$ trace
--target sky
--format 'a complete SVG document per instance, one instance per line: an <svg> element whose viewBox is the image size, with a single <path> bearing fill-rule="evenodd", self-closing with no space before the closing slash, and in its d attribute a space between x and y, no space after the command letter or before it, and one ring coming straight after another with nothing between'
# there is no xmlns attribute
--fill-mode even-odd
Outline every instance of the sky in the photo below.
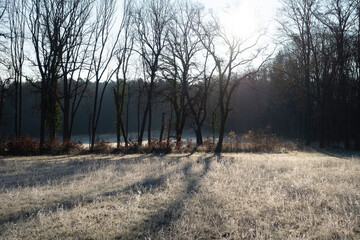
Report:
<svg viewBox="0 0 360 240"><path fill-rule="evenodd" d="M227 32L231 33L241 38L246 38L256 33L259 29L268 28L267 35L270 36L275 32L276 27L276 23L275 19L277 10L280 6L280 0L194 0L203 4L206 8L211 9L216 13L223 25L223 27L227 29ZM28 71L31 76L35 73L32 71ZM270 37L266 41L271 42Z"/></svg>
<svg viewBox="0 0 360 240"><path fill-rule="evenodd" d="M208 8L213 10L219 17L223 24L225 28L228 28L228 30L238 35L246 36L251 34L255 32L261 28L267 27L270 33L275 31L276 25L275 19L277 10L280 6L279 0L197 0Z"/></svg>
<svg viewBox="0 0 360 240"><path fill-rule="evenodd" d="M275 52L277 46L274 41L274 36L278 27L276 20L277 12L281 5L280 0L196 0L212 11L217 15L226 33L226 35L244 40L246 40L246 44L243 47L247 44L252 45L260 34L261 36L260 40L257 46L242 54L241 58L247 58L254 54L258 48L266 47L265 53L252 61L251 65L256 67L263 63L266 57ZM244 69L238 69L241 70L246 70L248 66L244 66ZM262 35L264 29L266 29L265 35Z"/></svg>

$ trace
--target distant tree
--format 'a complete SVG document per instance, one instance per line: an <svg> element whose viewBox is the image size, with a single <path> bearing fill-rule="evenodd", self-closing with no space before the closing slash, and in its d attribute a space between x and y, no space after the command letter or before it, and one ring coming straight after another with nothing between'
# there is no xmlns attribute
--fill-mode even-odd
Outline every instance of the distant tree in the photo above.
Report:
<svg viewBox="0 0 360 240"><path fill-rule="evenodd" d="M160 65L160 59L162 51L164 50L168 33L167 26L174 15L170 0L144 0L137 8L135 19L137 30L137 46L136 50L141 57L146 75L144 79L146 88L147 96L145 109L143 113L140 130L138 136L138 144L141 145L143 140L143 136L145 129L147 118L148 120L148 141L150 144L151 138L152 114L152 102L155 82Z"/></svg>
<svg viewBox="0 0 360 240"><path fill-rule="evenodd" d="M35 60L30 60L33 65L37 67L40 75L41 84L40 88L41 96L40 110L41 114L40 119L40 150L42 153L44 144L46 126L49 126L50 138L52 142L55 138L59 116L59 107L56 95L58 92L58 80L62 77L61 68L61 63L66 43L68 39L70 29L73 29L67 24L74 24L66 20L73 12L73 1L43 0L30 0L28 3L28 9L29 15L27 21L31 36L31 41L34 48L34 54Z"/></svg>
<svg viewBox="0 0 360 240"><path fill-rule="evenodd" d="M6 19L5 21L6 17L6 13L8 5L8 1L1 1L0 4L0 26L1 28L0 33L0 37L2 38L6 37L7 33L3 30L6 29Z"/></svg>
<svg viewBox="0 0 360 240"><path fill-rule="evenodd" d="M22 122L22 90L23 68L25 57L24 49L25 37L26 15L25 0L15 0L9 2L7 10L8 14L9 22L8 26L9 30L10 47L11 65L11 69L13 81L14 89L14 110L15 114L14 118L15 126L15 134L18 138L21 134Z"/></svg>
<svg viewBox="0 0 360 240"><path fill-rule="evenodd" d="M94 23L92 49L91 56L92 54L92 69L90 70L93 75L95 85L91 115L90 140L91 145L89 149L93 150L95 145L96 133L99 122L105 91L111 79L117 71L120 66L112 63L115 56L117 43L118 43L121 31L121 28L113 30L114 20L115 22L116 0L98 0L96 3L96 13Z"/></svg>
<svg viewBox="0 0 360 240"><path fill-rule="evenodd" d="M0 76L0 126L1 126L3 118L3 113L6 102L9 94L10 78L8 78L2 79Z"/></svg>
<svg viewBox="0 0 360 240"><path fill-rule="evenodd" d="M6 14L8 3L8 1L1 1L0 4L0 69L5 71L6 73L8 70L10 65L8 60L6 57L7 53L6 51L7 47L6 43L5 38L7 34L4 29L6 29L7 24L6 19ZM3 112L7 98L9 93L10 79L8 76L3 76L4 72L2 72L2 76L0 76L0 127L3 119Z"/></svg>
<svg viewBox="0 0 360 240"><path fill-rule="evenodd" d="M93 6L95 0L71 0L71 4L69 6L71 8L66 19L66 28L67 34L64 38L64 45L62 54L60 60L60 67L61 75L59 80L62 87L56 96L61 109L63 118L62 122L63 138L64 147L71 139L73 126L75 117L83 98L90 80L90 75L88 70L92 68L92 63L90 58L93 30L90 19ZM85 74L87 70L89 74Z"/></svg>
<svg viewBox="0 0 360 240"><path fill-rule="evenodd" d="M305 144L310 146L311 136L311 119L313 110L311 88L311 68L313 37L313 32L315 17L314 12L318 7L318 0L283 0L284 7L282 9L284 20L280 22L283 34L289 38L296 47L297 52L294 53L298 56L302 71L300 78L304 86L305 97L304 101L306 104L304 127L305 137Z"/></svg>
<svg viewBox="0 0 360 240"><path fill-rule="evenodd" d="M125 106L129 106L129 102L126 102L126 93L130 98L130 92L126 90L128 87L127 79L128 81L129 63L130 59L133 52L134 38L134 30L132 25L132 21L133 13L132 14L133 2L131 1L124 1L123 10L124 14L123 15L122 25L120 27L122 33L117 52L116 54L118 67L116 74L116 87L113 89L114 93L116 113L116 125L117 147L118 149L120 146L120 141L121 131L124 139L125 146L128 146L128 131L125 129L128 129L128 125L127 121L123 122L123 115Z"/></svg>
<svg viewBox="0 0 360 240"><path fill-rule="evenodd" d="M190 97L191 86L198 87L203 90L204 86L206 91L207 85L200 87L197 81L197 75L201 75L201 69L199 72L198 60L196 60L203 48L197 32L199 15L201 15L202 7L189 1L179 1L174 6L177 14L172 18L168 27L169 31L166 41L167 44L162 56L164 63L162 70L163 76L167 82L163 94L172 105L172 108L175 115L175 129L177 146L179 146L182 138L182 134L184 129L186 120L189 116L191 111L196 123L197 141L199 145L202 143L200 120L195 117L199 114L205 115L202 109L195 109L195 101L199 99L200 95Z"/></svg>
<svg viewBox="0 0 360 240"><path fill-rule="evenodd" d="M343 126L342 130L344 143L346 149L350 149L351 127L351 119L350 78L350 68L349 68L351 52L351 47L350 32L352 27L354 27L357 19L356 11L360 4L358 0L332 0L326 3L321 11L316 11L316 16L327 28L331 32L331 36L334 40L336 48L336 54L335 58L336 62L336 78L339 86L338 90L339 100L341 104L341 111Z"/></svg>
<svg viewBox="0 0 360 240"><path fill-rule="evenodd" d="M211 26L205 29L204 34L205 36L201 38L203 42L203 45L212 57L215 63L217 76L218 79L217 84L219 112L220 114L219 119L220 123L219 130L219 139L215 151L220 152L222 151L223 141L225 133L226 122L232 109L231 104L232 95L241 82L250 75L256 73L269 57L265 55L264 56L266 47L261 47L257 49L260 37L264 36L261 34L255 38L251 37L243 40L235 36L230 36L215 18ZM262 55L264 59L255 70L251 70L251 64ZM224 51L219 49L220 45L221 46L226 49L225 54L219 54ZM243 67L243 73L239 75L238 70ZM215 38L208 37L215 33Z"/></svg>

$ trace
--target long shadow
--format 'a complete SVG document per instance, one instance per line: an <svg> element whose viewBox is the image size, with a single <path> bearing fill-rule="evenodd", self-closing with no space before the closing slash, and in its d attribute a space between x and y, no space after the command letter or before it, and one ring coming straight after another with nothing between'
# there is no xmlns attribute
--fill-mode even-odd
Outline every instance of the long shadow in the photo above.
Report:
<svg viewBox="0 0 360 240"><path fill-rule="evenodd" d="M57 162L52 159L45 161L40 160L30 166L24 166L24 169L20 170L24 173L16 173L16 169L8 169L0 171L0 188L6 189L16 187L24 187L41 186L49 183L49 181L55 181L74 176L80 173L88 173L110 165L120 166L123 162L121 158L117 160L111 160L111 156L99 159L95 158L84 157L79 159L70 160L65 162ZM126 160L137 162L149 157L145 155L129 159ZM21 161L16 164L21 165Z"/></svg>
<svg viewBox="0 0 360 240"><path fill-rule="evenodd" d="M199 161L198 159L198 163L202 161L204 162L204 167L200 174L191 174L190 170L192 166L190 163L186 164L182 170L184 173L187 182L187 186L182 193L180 197L171 202L165 210L160 210L155 214L151 216L138 225L137 229L144 234L150 229L153 236L154 236L156 240L159 236L158 235L161 229L165 229L170 227L171 223L175 221L180 218L182 213L184 210L184 202L191 198L195 194L198 192L199 184L201 179L209 172L210 168L211 161L214 157L215 155L207 157ZM114 239L125 239L126 237L119 236ZM149 237L144 235L142 236L137 236L137 238L144 238ZM149 224L143 224L147 222Z"/></svg>
<svg viewBox="0 0 360 240"><path fill-rule="evenodd" d="M360 158L360 152L353 151L337 150L318 150L318 152L329 156L334 157L346 159L353 158Z"/></svg>
<svg viewBox="0 0 360 240"><path fill-rule="evenodd" d="M113 191L104 192L91 197L87 196L79 196L67 199L34 209L28 211L24 211L12 212L10 215L0 216L0 229L3 224L10 222L15 223L23 219L29 218L32 216L36 216L40 211L45 212L56 212L60 208L66 210L70 210L80 203L81 204L90 204L94 202L97 198L102 197L108 197L115 196L121 193L128 193L140 191L144 193L148 192L152 190L154 191L164 185L166 181L166 179L177 172L177 168L169 173L163 174L157 177L148 176L143 180L130 185L122 189ZM191 168L186 166L185 166L185 168Z"/></svg>

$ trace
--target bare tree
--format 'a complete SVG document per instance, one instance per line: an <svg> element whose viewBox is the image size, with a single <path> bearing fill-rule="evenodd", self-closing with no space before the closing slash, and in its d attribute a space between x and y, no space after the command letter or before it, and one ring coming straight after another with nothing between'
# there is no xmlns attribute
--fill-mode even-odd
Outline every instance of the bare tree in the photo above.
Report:
<svg viewBox="0 0 360 240"><path fill-rule="evenodd" d="M118 63L118 69L116 73L116 87L112 90L114 90L115 103L116 111L116 125L117 147L118 149L120 146L120 137L122 132L126 148L128 145L128 134L126 129L128 129L128 125L126 122L126 128L122 117L124 110L127 85L129 62L133 51L134 39L134 34L132 26L132 19L133 15L132 11L133 5L132 1L124 1L123 10L124 14L122 24L120 27L122 32L121 39L119 42L119 46L118 50L116 54ZM128 96L130 97L130 93L131 92L127 91Z"/></svg>
<svg viewBox="0 0 360 240"><path fill-rule="evenodd" d="M22 90L23 68L25 56L24 54L25 32L26 15L25 0L15 0L10 2L7 9L9 21L9 31L10 47L11 65L13 78L13 82L15 90L14 97L15 98L14 105L14 110L15 114L14 118L15 122L15 134L18 138L21 134L22 120Z"/></svg>
<svg viewBox="0 0 360 240"><path fill-rule="evenodd" d="M312 110L311 81L311 65L312 53L314 21L315 21L314 11L318 6L318 0L284 0L283 14L287 19L281 22L282 29L285 35L288 36L297 47L299 54L297 54L300 60L300 64L302 65L301 69L303 69L303 77L302 81L304 84L306 100L305 98L306 105L305 120L305 142L307 146L310 145L311 135L311 122Z"/></svg>
<svg viewBox="0 0 360 240"><path fill-rule="evenodd" d="M172 13L171 5L169 0L164 1L162 0L145 0L138 8L135 19L137 28L137 37L138 48L136 50L140 55L144 64L148 80L144 79L145 81L147 92L147 100L145 109L143 114L140 131L138 137L138 144L142 145L143 136L145 129L147 117L148 119L148 141L150 144L151 138L152 112L152 101L155 81L156 79L160 64L160 57L166 43L167 30L167 26L173 14Z"/></svg>
<svg viewBox="0 0 360 240"><path fill-rule="evenodd" d="M270 56L271 55L265 55L266 46L257 48L260 38L264 35L261 33L256 37L253 36L243 40L235 36L230 37L223 28L221 28L219 23L214 17L214 21L210 28L205 29L204 34L201 38L204 46L212 57L216 66L218 94L218 102L220 114L220 119L219 140L215 152L221 152L222 150L223 140L225 132L226 123L232 108L230 104L234 91L239 84L250 75L256 73ZM257 59L261 56L263 60L255 70L251 70L251 64ZM226 47L225 54L219 54L219 46ZM244 73L240 74L239 70L241 67ZM209 37L213 34L215 34L215 39Z"/></svg>
<svg viewBox="0 0 360 240"><path fill-rule="evenodd" d="M91 124L90 131L91 129L90 140L91 144L90 149L93 150L95 145L96 133L97 128L101 114L101 109L105 91L108 84L113 76L117 71L120 66L111 64L116 52L116 48L122 28L115 30L115 38L113 39L112 31L115 20L116 0L106 0L102 1L98 0L96 7L96 13L94 25L92 58L92 64L93 66L91 70L94 77L95 88L91 116Z"/></svg>
<svg viewBox="0 0 360 240"><path fill-rule="evenodd" d="M355 24L356 19L357 21L356 11L360 3L358 0L332 0L325 4L321 12L317 10L316 16L327 28L331 33L336 45L336 77L339 85L338 92L341 104L341 113L343 117L343 121L344 125L343 130L343 138L346 149L350 149L351 127L351 112L350 95L349 64L351 53L351 42L349 37L350 35L350 30Z"/></svg>
<svg viewBox="0 0 360 240"><path fill-rule="evenodd" d="M94 0L73 0L72 10L66 19L67 23L67 29L68 33L67 38L64 42L64 46L62 56L60 60L62 86L61 93L56 95L63 114L63 141L65 148L67 141L68 143L71 139L72 132L75 116L86 91L90 78L88 70L93 66L90 58L91 45L93 30L89 20L93 5Z"/></svg>
<svg viewBox="0 0 360 240"><path fill-rule="evenodd" d="M6 78L2 79L0 76L0 127L3 119L3 112L6 102L7 99L9 94L10 78Z"/></svg>
<svg viewBox="0 0 360 240"><path fill-rule="evenodd" d="M0 4L0 70L3 70L2 73L7 72L9 68L9 62L6 56L7 54L7 50L6 52L7 47L6 43L5 38L7 34L4 29L6 29L7 24L6 19L6 14L8 3L8 1L1 1ZM9 93L10 79L8 76L0 76L0 125L1 125L3 118L3 112L7 98Z"/></svg>
<svg viewBox="0 0 360 240"><path fill-rule="evenodd" d="M0 33L0 37L2 38L6 36L7 35L6 32L2 32L6 29L5 25L6 27L6 20L5 22L7 8L8 6L8 1L1 1L0 4L0 26L1 28Z"/></svg>
<svg viewBox="0 0 360 240"><path fill-rule="evenodd" d="M199 60L195 59L198 57L202 58L201 53L203 47L197 33L198 27L198 22L201 18L202 7L189 1L182 2L178 1L176 5L176 14L169 25L169 33L167 37L167 43L166 50L163 54L164 64L162 68L163 75L169 84L166 87L169 91L163 91L164 95L170 102L175 115L175 128L177 145L179 146L186 120L190 114L195 122L195 129L198 145L202 144L201 129L201 125L206 117L206 107L203 108L204 104L201 100L205 100L208 94L200 94L199 90L192 97L190 92L195 93L189 89L195 87L205 91L208 91L206 78L204 86L201 86L197 76L202 75L202 70L199 70ZM195 106L197 102L201 102L199 107ZM204 59L206 63L207 58ZM199 119L201 115L202 119Z"/></svg>
<svg viewBox="0 0 360 240"><path fill-rule="evenodd" d="M65 44L67 42L71 27L66 24L70 23L66 19L73 11L73 1L43 0L32 0L28 2L28 8L29 16L27 20L27 24L29 28L34 51L35 60L30 60L38 69L40 75L41 83L40 89L41 95L40 112L41 110L40 123L40 150L42 153L45 136L46 123L49 126L51 142L55 137L58 124L59 113L56 95L58 90L58 80L61 76L61 65Z"/></svg>

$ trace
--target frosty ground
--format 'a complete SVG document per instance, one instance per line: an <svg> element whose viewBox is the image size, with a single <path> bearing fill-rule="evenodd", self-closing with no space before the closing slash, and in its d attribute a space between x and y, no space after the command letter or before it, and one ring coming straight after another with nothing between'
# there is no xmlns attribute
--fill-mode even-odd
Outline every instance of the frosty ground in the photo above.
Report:
<svg viewBox="0 0 360 240"><path fill-rule="evenodd" d="M158 155L90 155L68 156L7 157L0 160L0 238L11 239L146 239L282 239L306 238L335 239L341 238L360 239L360 156L312 152L290 152L278 154L257 154L247 153L214 155L206 153Z"/></svg>

